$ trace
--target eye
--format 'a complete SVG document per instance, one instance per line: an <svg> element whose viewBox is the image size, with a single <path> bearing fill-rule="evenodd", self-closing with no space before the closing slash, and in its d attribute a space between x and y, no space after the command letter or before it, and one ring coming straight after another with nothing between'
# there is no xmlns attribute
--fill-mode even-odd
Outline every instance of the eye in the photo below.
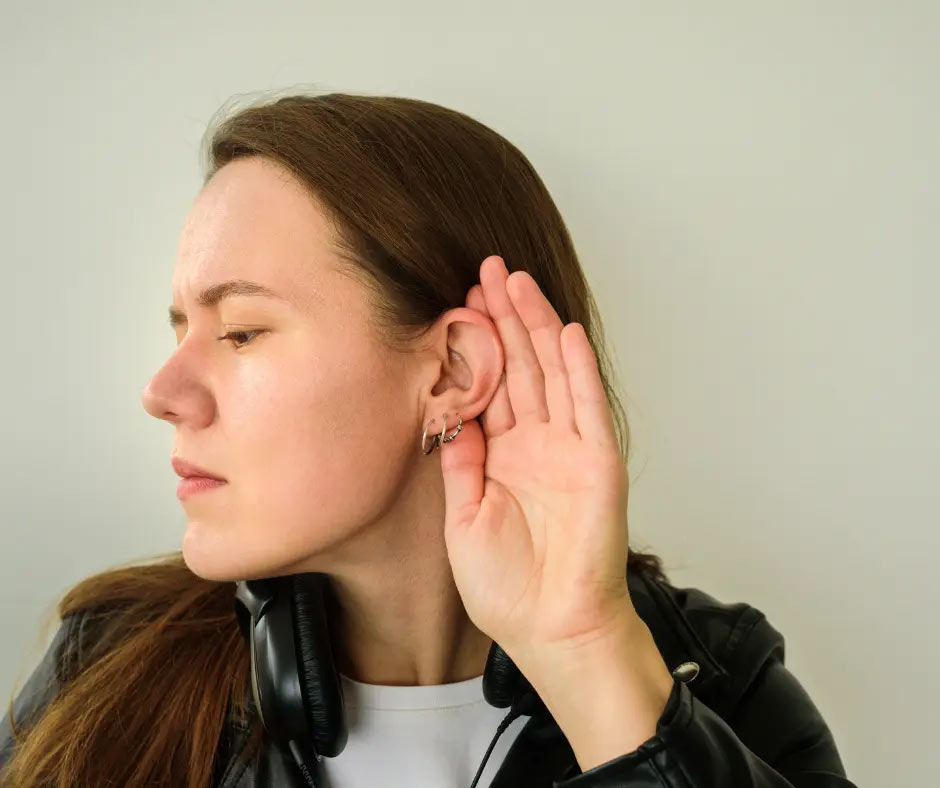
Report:
<svg viewBox="0 0 940 788"><path fill-rule="evenodd" d="M230 332L222 336L217 338L220 341L228 339L232 339L251 335L251 339L241 342L241 344L235 343L234 348L238 349L247 345L253 340L255 335L263 333L263 330L250 330L246 331L238 331Z"/></svg>

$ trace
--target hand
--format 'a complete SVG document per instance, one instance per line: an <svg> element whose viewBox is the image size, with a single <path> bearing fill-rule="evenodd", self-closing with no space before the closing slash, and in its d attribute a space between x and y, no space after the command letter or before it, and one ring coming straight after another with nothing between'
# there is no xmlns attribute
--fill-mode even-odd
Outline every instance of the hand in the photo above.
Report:
<svg viewBox="0 0 940 788"><path fill-rule="evenodd" d="M610 634L622 635L637 618L626 584L628 482L595 356L580 323L563 324L531 275L521 270L509 275L501 257L489 256L481 263L480 282L469 291L466 306L487 314L497 327L504 352L505 374L480 420L466 420L458 438L440 446L446 500L445 541L458 590L472 622L502 647L516 663L531 664L538 653L576 650Z"/></svg>

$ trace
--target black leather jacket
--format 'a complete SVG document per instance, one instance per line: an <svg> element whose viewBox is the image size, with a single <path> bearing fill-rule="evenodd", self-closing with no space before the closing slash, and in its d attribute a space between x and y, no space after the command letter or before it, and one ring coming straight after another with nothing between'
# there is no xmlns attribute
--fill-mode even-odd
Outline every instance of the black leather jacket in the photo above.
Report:
<svg viewBox="0 0 940 788"><path fill-rule="evenodd" d="M722 603L698 588L679 588L627 573L631 597L676 681L654 736L637 749L582 773L566 739L552 718L531 717L512 744L491 785L495 788L793 788L857 788L847 777L830 730L797 678L784 665L784 639L757 608L744 603ZM242 751L252 720L231 719L221 744L214 788L307 788L293 760L264 739L259 760L248 759ZM14 713L19 724L40 712L57 691L69 665L81 664L81 653L91 635L82 616L67 616L43 658L14 701ZM7 715L0 722L0 767L9 758L13 744Z"/></svg>

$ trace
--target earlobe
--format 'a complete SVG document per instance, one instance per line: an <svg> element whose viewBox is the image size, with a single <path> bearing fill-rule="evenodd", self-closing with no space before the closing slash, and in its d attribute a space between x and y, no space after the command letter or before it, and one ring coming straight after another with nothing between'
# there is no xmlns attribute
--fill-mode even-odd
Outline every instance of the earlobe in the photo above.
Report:
<svg viewBox="0 0 940 788"><path fill-rule="evenodd" d="M421 446L423 454L427 455L433 452L434 448L440 448L443 443L451 442L455 439L462 429L463 421L459 413L454 414L457 418L457 424L455 430L449 434L447 434L450 413L445 412L443 415L443 421L444 425L440 433L433 435L430 446L426 448L425 445L427 441L429 428L437 420L433 417L428 423L424 430L422 438Z"/></svg>

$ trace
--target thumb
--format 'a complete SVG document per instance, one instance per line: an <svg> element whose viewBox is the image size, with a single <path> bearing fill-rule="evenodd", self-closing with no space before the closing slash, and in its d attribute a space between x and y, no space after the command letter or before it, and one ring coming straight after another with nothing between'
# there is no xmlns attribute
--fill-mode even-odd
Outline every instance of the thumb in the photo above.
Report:
<svg viewBox="0 0 940 788"><path fill-rule="evenodd" d="M463 421L460 433L451 441L441 445L441 465L443 477L445 497L445 531L470 525L475 519L480 507L484 491L484 466L486 454L485 438L481 427L476 419ZM453 433L453 427L448 432Z"/></svg>

